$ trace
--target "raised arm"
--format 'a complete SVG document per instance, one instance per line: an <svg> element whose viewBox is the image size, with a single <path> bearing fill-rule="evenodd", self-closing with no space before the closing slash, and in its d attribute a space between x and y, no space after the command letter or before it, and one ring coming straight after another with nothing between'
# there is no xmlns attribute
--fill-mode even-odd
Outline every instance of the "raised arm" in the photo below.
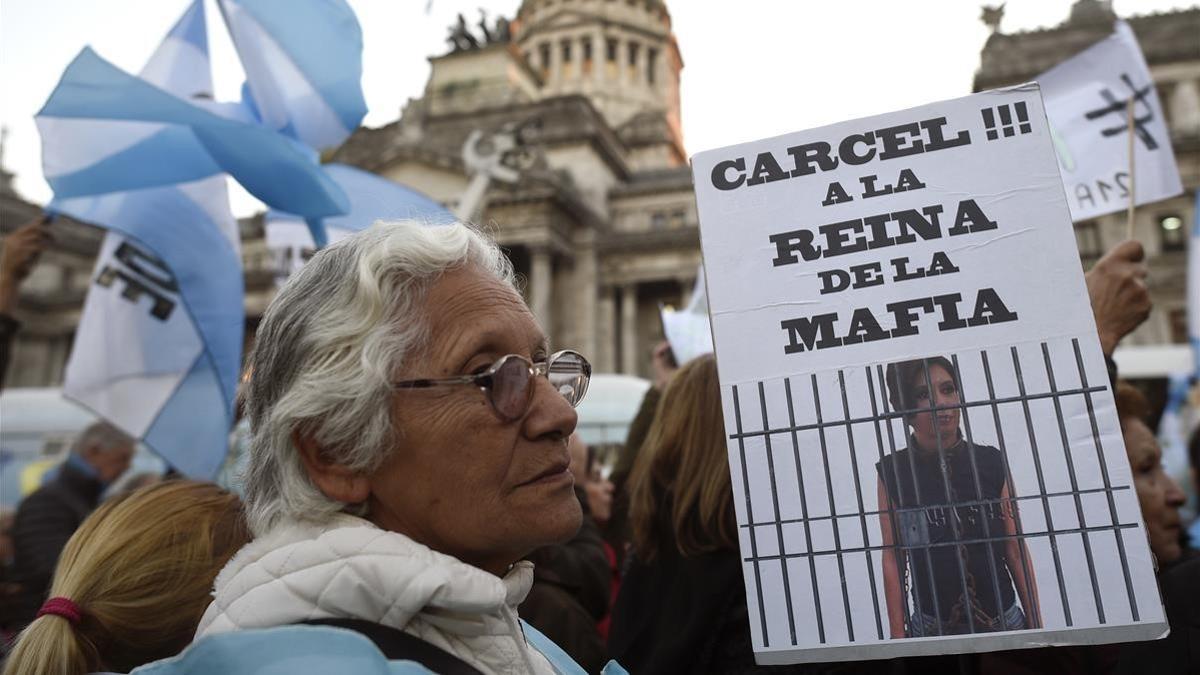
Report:
<svg viewBox="0 0 1200 675"><path fill-rule="evenodd" d="M892 506L883 482L881 478L878 482L879 517L882 536L882 571L891 638L905 638L905 618L906 608L903 585L901 577L907 563L905 552L894 547L897 537L892 524Z"/></svg>
<svg viewBox="0 0 1200 675"><path fill-rule="evenodd" d="M1041 628L1042 624L1035 572L1029 550L1023 538L1017 536L1016 517L1016 504L1010 501L1011 477L1007 476L1001 494L1001 511L1006 533L1005 559L1015 585L1017 594L1025 614L1028 628Z"/></svg>

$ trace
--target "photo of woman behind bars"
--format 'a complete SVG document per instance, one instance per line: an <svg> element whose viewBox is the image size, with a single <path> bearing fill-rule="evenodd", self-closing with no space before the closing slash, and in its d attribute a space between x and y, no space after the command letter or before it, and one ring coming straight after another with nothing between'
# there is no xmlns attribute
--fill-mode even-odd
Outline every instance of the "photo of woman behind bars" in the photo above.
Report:
<svg viewBox="0 0 1200 675"><path fill-rule="evenodd" d="M883 548L882 567L890 630L893 638L979 633L1041 627L1037 587L1029 550L1017 533L1017 513L1006 459L998 448L973 443L960 431L961 402L959 376L950 359L940 356L888 364L886 374L888 397L892 410L903 415L908 436L907 448L891 453L876 464Z"/></svg>

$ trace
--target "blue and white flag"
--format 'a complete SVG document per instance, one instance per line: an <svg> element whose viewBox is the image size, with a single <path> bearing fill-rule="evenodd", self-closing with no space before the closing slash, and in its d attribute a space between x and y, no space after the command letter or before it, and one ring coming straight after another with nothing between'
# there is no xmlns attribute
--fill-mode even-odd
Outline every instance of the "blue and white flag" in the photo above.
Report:
<svg viewBox="0 0 1200 675"><path fill-rule="evenodd" d="M246 73L246 83L253 109L264 126L293 138L316 150L336 147L357 128L367 111L360 84L362 69L362 32L353 11L343 0L310 0L299 6L292 0L219 0L219 5Z"/></svg>
<svg viewBox="0 0 1200 675"><path fill-rule="evenodd" d="M337 163L324 165L325 172L347 193L351 207L347 214L324 219L330 244L369 226L377 220L417 220L430 225L445 225L456 221L455 216L442 205L421 193L377 175ZM283 212L272 211L267 214L265 226L266 243L271 253L276 273L276 283L281 284L311 257L316 247L303 219Z"/></svg>
<svg viewBox="0 0 1200 675"><path fill-rule="evenodd" d="M1188 434L1183 417L1183 409L1186 404L1191 378L1191 373L1171 373L1167 379L1167 398L1158 427L1157 434L1162 452L1162 462L1165 472L1181 485L1188 485L1189 461L1187 451Z"/></svg>
<svg viewBox="0 0 1200 675"><path fill-rule="evenodd" d="M223 174L179 184L151 187L91 197L58 198L49 208L110 229L102 246L66 372L64 392L147 445L179 471L194 478L212 479L223 461L232 420L243 333L243 289L237 224L230 211ZM212 100L212 86L202 1L195 0L152 56L140 75L146 82L182 100ZM73 118L67 126L80 138L101 137L122 131L122 124ZM73 159L84 166L104 152L94 144L79 147ZM136 147L136 140L125 139L125 148ZM55 160L53 145L45 151Z"/></svg>
<svg viewBox="0 0 1200 675"><path fill-rule="evenodd" d="M227 172L268 206L314 219L347 212L349 205L344 193L321 169L315 152L302 144L256 124L230 119L124 72L85 48L66 69L60 82L36 118L43 143L43 170L58 199L161 186L191 181Z"/></svg>

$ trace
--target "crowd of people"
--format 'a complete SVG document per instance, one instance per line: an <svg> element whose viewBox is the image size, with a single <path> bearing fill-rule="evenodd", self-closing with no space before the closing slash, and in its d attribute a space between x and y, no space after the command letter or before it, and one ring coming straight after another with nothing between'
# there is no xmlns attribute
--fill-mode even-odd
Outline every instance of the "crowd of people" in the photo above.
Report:
<svg viewBox="0 0 1200 675"><path fill-rule="evenodd" d="M135 442L104 422L85 430L54 478L23 500L5 533L0 622L6 634L4 675L128 672L161 675L207 672L238 673L693 673L1188 673L1200 668L1200 560L1178 515L1184 493L1164 472L1144 396L1110 370L1121 425L1171 627L1168 638L1142 643L793 666L757 666L754 661L716 363L712 354L676 365L664 343L652 354L656 375L609 479L576 431L575 407L586 394L592 370L584 355L556 348L521 298L511 264L494 242L472 226L381 223L321 250L278 292L258 327L241 399L251 432L240 496L212 485L176 477L100 499L129 464ZM932 560L911 585L884 576L890 628L894 637L954 632L962 611L979 612L997 631L1039 626L1035 579L1021 564L1023 542L979 550L976 561L1006 570L993 601L986 593L937 601L922 580L943 564ZM892 468L901 461L919 463L963 442L954 414L905 413L914 445L879 462L879 489L884 543L906 536L887 514L913 503L922 486L946 488L955 477L917 468L908 483ZM1086 276L1105 355L1151 311L1140 245L1127 241L1111 250ZM956 405L959 387L955 367L942 357L890 365L888 390L895 411ZM24 276L47 240L43 225L33 224L6 239L0 265L0 297ZM975 445L963 454L984 461L988 495L1003 500L1012 482L992 448ZM13 333L9 305L0 305L0 330ZM931 610L911 618L900 609L910 601ZM1009 517L999 512L991 526L1011 530Z"/></svg>

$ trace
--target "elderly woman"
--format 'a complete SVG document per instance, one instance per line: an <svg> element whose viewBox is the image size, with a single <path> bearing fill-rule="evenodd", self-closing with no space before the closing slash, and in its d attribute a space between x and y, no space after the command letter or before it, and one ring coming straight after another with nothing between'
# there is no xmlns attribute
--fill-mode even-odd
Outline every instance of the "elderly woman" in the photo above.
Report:
<svg viewBox="0 0 1200 675"><path fill-rule="evenodd" d="M535 548L569 539L581 525L581 508L574 493L567 446L590 375L589 363L575 351L554 351L515 287L511 265L495 244L476 231L460 224L439 227L384 222L319 251L276 297L259 325L245 405L252 429L244 497L254 540L237 554L216 580L215 600L201 622L197 638L232 631L307 623L347 628L366 636L390 659L417 661L437 672L550 673L562 652L518 619L516 609L533 582L532 565L520 559Z"/></svg>

